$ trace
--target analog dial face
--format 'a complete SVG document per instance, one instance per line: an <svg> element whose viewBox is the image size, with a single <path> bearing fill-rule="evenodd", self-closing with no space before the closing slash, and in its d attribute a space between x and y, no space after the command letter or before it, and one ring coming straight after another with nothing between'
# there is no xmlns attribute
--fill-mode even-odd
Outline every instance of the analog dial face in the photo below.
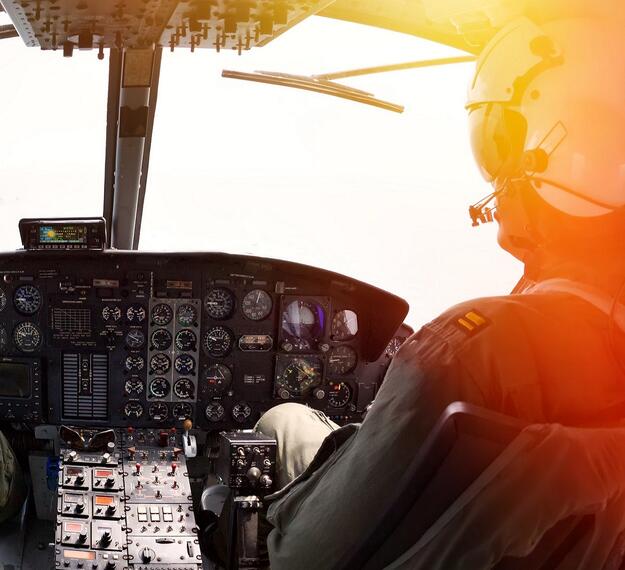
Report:
<svg viewBox="0 0 625 570"><path fill-rule="evenodd" d="M328 392L328 402L331 407L336 408L343 408L348 404L352 396L352 389L348 384L341 382L340 383L330 384Z"/></svg>
<svg viewBox="0 0 625 570"><path fill-rule="evenodd" d="M221 326L215 326L208 330L204 338L204 347L209 355L218 358L223 357L230 353L234 342L234 337L231 331L225 327Z"/></svg>
<svg viewBox="0 0 625 570"><path fill-rule="evenodd" d="M35 324L28 322L22 322L17 325L13 334L15 345L22 352L29 353L37 350L41 344L42 340L42 336L40 330Z"/></svg>
<svg viewBox="0 0 625 570"><path fill-rule="evenodd" d="M165 379L159 377L154 379L150 383L149 390L150 396L156 398L160 399L164 398L169 394L170 388L169 382Z"/></svg>
<svg viewBox="0 0 625 570"><path fill-rule="evenodd" d="M252 409L250 405L244 402L239 402L233 406L232 412L232 416L234 420L240 423L243 423L249 419L252 413Z"/></svg>
<svg viewBox="0 0 625 570"><path fill-rule="evenodd" d="M172 335L168 330L164 329L158 329L154 331L151 337L151 343L153 347L157 350L163 351L169 349L172 343Z"/></svg>
<svg viewBox="0 0 625 570"><path fill-rule="evenodd" d="M323 336L325 315L323 309L317 304L313 302L305 300L297 300L288 304L285 308L282 315L282 333L284 341L283 345L299 351L316 350L318 344Z"/></svg>
<svg viewBox="0 0 625 570"><path fill-rule="evenodd" d="M219 320L223 320L230 317L234 309L234 296L228 289L222 288L214 288L209 291L205 299L204 303L207 313L212 319Z"/></svg>
<svg viewBox="0 0 625 570"><path fill-rule="evenodd" d="M144 413L144 409L141 403L133 401L127 403L124 408L124 414L126 418L133 419L137 419L141 417Z"/></svg>
<svg viewBox="0 0 625 570"><path fill-rule="evenodd" d="M194 384L188 378L182 378L175 382L174 389L174 393L178 398L183 399L189 399L193 398L194 394Z"/></svg>
<svg viewBox="0 0 625 570"><path fill-rule="evenodd" d="M184 329L177 333L175 340L175 344L177 349L184 352L191 351L195 351L197 348L197 336L193 331L188 329Z"/></svg>
<svg viewBox="0 0 625 570"><path fill-rule="evenodd" d="M358 326L358 316L353 310L342 310L336 314L333 320L331 328L331 335L333 340L338 341L345 341L354 338L357 334L359 329Z"/></svg>
<svg viewBox="0 0 625 570"><path fill-rule="evenodd" d="M0 289L0 312L2 312L5 308L7 304L7 299L6 294L4 290Z"/></svg>
<svg viewBox="0 0 625 570"><path fill-rule="evenodd" d="M34 285L24 285L17 288L14 294L14 306L19 313L26 315L31 315L37 312L41 308L42 299L40 291Z"/></svg>
<svg viewBox="0 0 625 570"><path fill-rule="evenodd" d="M177 357L174 364L175 369L177 373L183 375L192 374L195 369L195 362L194 358L189 355L184 354Z"/></svg>
<svg viewBox="0 0 625 570"><path fill-rule="evenodd" d="M138 396L142 394L144 390L144 384L142 380L138 378L133 377L126 380L124 386L126 394L130 396Z"/></svg>
<svg viewBox="0 0 625 570"><path fill-rule="evenodd" d="M146 310L142 305L138 304L134 304L127 308L126 314L127 320L132 323L141 323L145 321L146 315Z"/></svg>
<svg viewBox="0 0 625 570"><path fill-rule="evenodd" d="M276 392L282 399L297 398L307 397L313 389L321 384L323 372L323 365L321 359L317 357L295 357L293 358L288 358L278 362L276 382Z"/></svg>
<svg viewBox="0 0 625 570"><path fill-rule="evenodd" d="M138 372L144 369L145 365L145 361L142 356L134 355L130 355L126 357L124 364L125 364L125 369L130 372Z"/></svg>
<svg viewBox="0 0 625 570"><path fill-rule="evenodd" d="M184 304L179 307L177 311L177 320L179 325L185 327L196 326L198 319L198 314L196 309L193 305L189 304Z"/></svg>
<svg viewBox="0 0 625 570"><path fill-rule="evenodd" d="M127 333L125 341L128 348L133 349L139 349L143 347L145 343L145 334L139 329L132 329Z"/></svg>
<svg viewBox="0 0 625 570"><path fill-rule="evenodd" d="M150 361L150 369L153 374L162 375L166 374L169 370L171 366L171 361L169 357L164 354L160 353L153 356Z"/></svg>
<svg viewBox="0 0 625 570"><path fill-rule="evenodd" d="M120 307L115 305L106 305L102 310L102 318L105 322L109 323L113 323L117 322L121 319L122 315L122 311Z"/></svg>
<svg viewBox="0 0 625 570"><path fill-rule="evenodd" d="M358 361L358 357L356 351L352 348L348 346L338 346L331 350L328 357L328 373L331 375L336 376L348 374L354 370Z"/></svg>
<svg viewBox="0 0 625 570"><path fill-rule="evenodd" d="M162 303L154 306L152 310L152 320L156 325L161 326L165 326L170 323L173 317L173 311L171 307L166 304Z"/></svg>
<svg viewBox="0 0 625 570"><path fill-rule="evenodd" d="M255 321L259 321L264 319L270 315L273 305L271 296L264 290L257 289L246 294L241 305L243 314L249 319Z"/></svg>
<svg viewBox="0 0 625 570"><path fill-rule="evenodd" d="M205 412L205 416L209 421L214 422L218 422L223 420L225 414L225 410L223 405L218 402L213 402L206 406Z"/></svg>
<svg viewBox="0 0 625 570"><path fill-rule="evenodd" d="M390 341L384 353L390 358L394 357L399 351L406 339L402 337L396 336Z"/></svg>
<svg viewBox="0 0 625 570"><path fill-rule="evenodd" d="M9 341L8 334L5 328L1 326L0 327L0 354L5 352L7 350Z"/></svg>
<svg viewBox="0 0 625 570"><path fill-rule="evenodd" d="M222 364L215 364L206 369L204 380L204 387L206 395L210 397L212 396L221 395L229 390L232 380L232 373L229 367Z"/></svg>
<svg viewBox="0 0 625 570"><path fill-rule="evenodd" d="M176 420L183 420L188 418L192 418L193 414L193 409L191 405L187 403L176 403L173 407L173 415Z"/></svg>
<svg viewBox="0 0 625 570"><path fill-rule="evenodd" d="M150 418L156 421L163 421L167 419L169 413L169 409L167 404L160 402L155 402L150 405L148 413Z"/></svg>

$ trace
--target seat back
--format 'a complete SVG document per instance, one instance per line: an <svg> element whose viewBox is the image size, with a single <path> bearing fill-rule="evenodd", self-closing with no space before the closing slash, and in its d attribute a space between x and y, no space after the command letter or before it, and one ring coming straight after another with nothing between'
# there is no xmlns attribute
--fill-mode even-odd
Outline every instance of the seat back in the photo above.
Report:
<svg viewBox="0 0 625 570"><path fill-rule="evenodd" d="M426 532L484 472L521 432L528 423L463 403L454 403L448 407L434 428L421 450L408 467L402 484L397 486L383 516L357 549L339 567L349 569L375 570L387 567L421 538ZM547 533L528 559L503 559L498 566L498 570L511 570L553 568L560 557L565 555L571 545L576 543L579 534L587 532L589 525L588 518L572 517L561 522Z"/></svg>

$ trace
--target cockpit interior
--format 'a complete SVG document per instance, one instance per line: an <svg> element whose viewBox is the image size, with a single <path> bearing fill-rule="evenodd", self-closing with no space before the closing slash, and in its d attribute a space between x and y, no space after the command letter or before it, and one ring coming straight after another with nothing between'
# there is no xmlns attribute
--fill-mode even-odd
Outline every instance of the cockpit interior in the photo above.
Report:
<svg viewBox="0 0 625 570"><path fill-rule="evenodd" d="M5 485L0 481L0 504L11 516L0 520L0 569L186 570L271 568L261 524L265 497L277 492L275 439L254 429L262 415L284 402L302 403L340 427L361 422L374 403L393 358L415 331L407 322L410 304L399 295L337 272L306 264L244 253L218 253L198 242L196 251L152 252L139 248L149 179L151 147L157 115L161 65L173 52L207 50L245 55L263 49L310 18L325 18L425 39L455 49L453 56L316 75L223 69L222 80L242 87L250 82L306 91L377 109L377 113L402 114L405 105L348 85L352 77L474 62L490 39L513 18L540 13L540 2L403 0L0 0L0 40L15 40L22 47L55 52L58 59L93 53L93 65L108 65L103 191L96 190L104 205L97 217L38 217L37 204L29 204L30 216L2 221L19 229L21 248L0 254L0 433L0 455L15 453L16 467L5 475L15 504L3 504ZM489 461L522 427L460 406L449 411L428 450L447 456L455 433L463 430L487 441L481 459ZM338 568L414 568L392 564L407 548L371 539ZM423 505L432 524L442 508L436 488ZM451 477L455 464L431 464L432 452L422 465ZM242 143L238 152L242 169L251 146ZM495 422L501 435L491 441L487 422ZM468 461L465 474L482 468ZM219 214L206 211L206 225ZM349 243L336 244L348 256ZM296 197L284 208L299 208ZM406 262L397 244L398 264ZM182 221L176 231L191 231ZM178 105L186 105L182 89ZM214 538L222 534L222 550Z"/></svg>

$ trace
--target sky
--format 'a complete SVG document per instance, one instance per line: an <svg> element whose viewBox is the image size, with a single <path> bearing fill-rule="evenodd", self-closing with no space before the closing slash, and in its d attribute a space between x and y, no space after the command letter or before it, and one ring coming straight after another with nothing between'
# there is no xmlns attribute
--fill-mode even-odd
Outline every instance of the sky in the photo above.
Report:
<svg viewBox="0 0 625 570"><path fill-rule="evenodd" d="M359 25L313 17L264 47L239 55L208 50L164 52L140 249L154 251L222 251L281 258L329 269L363 280L405 298L411 307L407 322L416 328L454 304L475 297L508 293L523 271L519 263L496 246L496 225L471 228L467 207L491 191L474 164L468 139L464 102L474 63L353 78L344 82L406 107L405 113L397 114L318 94L221 78L223 68L244 71L265 70L310 74L456 55L456 50L410 36ZM95 52L77 52L73 58L25 47L19 39L0 41L0 250L9 251L20 247L17 224L20 217L99 216L102 212L107 82L107 61L98 61ZM7 15L0 15L0 24L8 23Z"/></svg>

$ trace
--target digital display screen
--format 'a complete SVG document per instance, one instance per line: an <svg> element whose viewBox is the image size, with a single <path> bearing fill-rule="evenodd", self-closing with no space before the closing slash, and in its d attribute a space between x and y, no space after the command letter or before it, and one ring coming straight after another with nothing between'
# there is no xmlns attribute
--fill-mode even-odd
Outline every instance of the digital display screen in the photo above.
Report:
<svg viewBox="0 0 625 570"><path fill-rule="evenodd" d="M99 506L105 506L112 505L114 502L114 497L110 496L105 496L101 495L95 497L95 504Z"/></svg>
<svg viewBox="0 0 625 570"><path fill-rule="evenodd" d="M83 225L48 225L39 227L39 244L87 244L87 226Z"/></svg>
<svg viewBox="0 0 625 570"><path fill-rule="evenodd" d="M29 398L31 395L31 388L30 381L29 366L24 364L4 362L0 364L0 398Z"/></svg>
<svg viewBox="0 0 625 570"><path fill-rule="evenodd" d="M103 478L112 476L113 474L112 470L96 470L95 473L95 477L99 478Z"/></svg>
<svg viewBox="0 0 625 570"><path fill-rule="evenodd" d="M96 554L95 552L89 551L65 550L63 552L64 557L68 559L92 560L95 560Z"/></svg>
<svg viewBox="0 0 625 570"><path fill-rule="evenodd" d="M65 528L66 532L82 532L83 528L83 525L79 523L65 523Z"/></svg>

